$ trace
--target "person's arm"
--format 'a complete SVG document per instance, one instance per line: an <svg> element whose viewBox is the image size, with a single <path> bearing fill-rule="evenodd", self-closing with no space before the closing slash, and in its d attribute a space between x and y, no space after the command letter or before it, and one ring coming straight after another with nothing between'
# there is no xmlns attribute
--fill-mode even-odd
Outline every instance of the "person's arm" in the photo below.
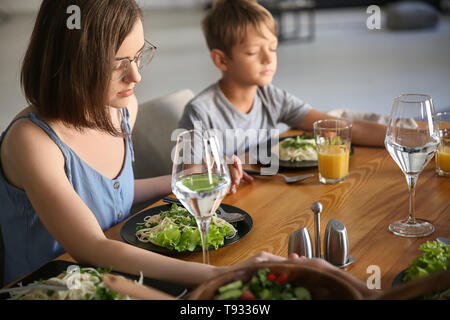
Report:
<svg viewBox="0 0 450 320"><path fill-rule="evenodd" d="M242 163L238 156L234 155L233 154L232 159L233 163L228 165L231 181L230 193L234 194L235 192L236 194L237 189L240 184L241 180L244 180L246 182L250 183L252 182L254 178L248 174L243 170Z"/></svg>
<svg viewBox="0 0 450 320"><path fill-rule="evenodd" d="M140 204L149 201L155 201L160 199L166 196L171 193L171 175L168 175L151 178L143 179L139 179L135 180L134 185L134 199L133 204Z"/></svg>
<svg viewBox="0 0 450 320"><path fill-rule="evenodd" d="M352 144L358 145L371 146L375 146L379 147L384 146L384 142L386 131L386 126L381 124L369 121L360 120L352 121ZM302 119L298 124L297 128L307 131L313 131L313 123L316 121L326 119L339 119L314 109L311 109Z"/></svg>

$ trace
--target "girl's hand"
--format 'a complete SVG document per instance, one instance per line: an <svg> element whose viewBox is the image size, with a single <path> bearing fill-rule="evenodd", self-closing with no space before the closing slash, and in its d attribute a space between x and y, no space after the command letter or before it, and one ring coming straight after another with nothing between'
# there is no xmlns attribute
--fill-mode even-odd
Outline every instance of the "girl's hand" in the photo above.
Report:
<svg viewBox="0 0 450 320"><path fill-rule="evenodd" d="M235 155L232 156L233 164L229 164L228 167L230 172L231 184L230 191L232 194L236 193L236 190L240 183L242 179L247 182L251 182L253 181L253 177L252 177L245 172L243 171L242 166L241 160Z"/></svg>
<svg viewBox="0 0 450 320"><path fill-rule="evenodd" d="M229 266L223 267L216 267L216 272L215 276L226 272L230 272L240 268L244 268L246 267L253 266L257 264L269 262L277 263L281 262L288 263L302 263L303 261L310 260L304 257L300 257L296 254L292 254L287 258L276 255L263 251L247 259L242 262ZM316 260L322 260L321 258ZM318 262L319 264L322 262Z"/></svg>
<svg viewBox="0 0 450 320"><path fill-rule="evenodd" d="M255 265L256 264L268 262L287 262L288 260L287 258L276 255L263 251L262 252L247 259L242 262L233 265L228 267L224 267L228 270L225 271L232 271L241 268Z"/></svg>
<svg viewBox="0 0 450 320"><path fill-rule="evenodd" d="M293 253L289 255L289 259L292 263L312 267L315 269L319 269L323 271L337 271L341 272L339 269L323 259L315 258L308 259L304 256L300 256L295 253Z"/></svg>
<svg viewBox="0 0 450 320"><path fill-rule="evenodd" d="M269 262L283 262L288 263L299 264L312 267L316 269L320 269L325 271L338 270L339 269L326 261L322 259L316 258L308 259L303 256L299 256L295 253L290 254L288 258L283 257L266 252L263 251L256 255L240 263L234 265L229 268L234 269L249 266L260 263Z"/></svg>

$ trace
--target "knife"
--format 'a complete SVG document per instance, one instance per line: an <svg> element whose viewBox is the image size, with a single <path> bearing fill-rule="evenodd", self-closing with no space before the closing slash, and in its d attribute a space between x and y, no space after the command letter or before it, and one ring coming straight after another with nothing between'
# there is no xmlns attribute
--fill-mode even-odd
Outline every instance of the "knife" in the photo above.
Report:
<svg viewBox="0 0 450 320"><path fill-rule="evenodd" d="M178 199L170 197L169 198L168 196L163 198L163 201L167 203L176 204L180 206L183 206L181 202L181 201L178 200Z"/></svg>

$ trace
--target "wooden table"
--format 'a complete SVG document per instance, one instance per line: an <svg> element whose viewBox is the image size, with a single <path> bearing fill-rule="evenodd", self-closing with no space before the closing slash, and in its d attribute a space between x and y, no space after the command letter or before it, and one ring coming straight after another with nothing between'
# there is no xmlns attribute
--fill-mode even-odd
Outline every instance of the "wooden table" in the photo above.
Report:
<svg viewBox="0 0 450 320"><path fill-rule="evenodd" d="M417 217L430 220L437 229L431 236L419 238L407 238L396 236L388 231L388 225L394 221L408 217L408 194L406 181L403 174L384 148L370 148L354 146L354 154L350 160L350 174L347 180L339 184L324 185L318 182L317 169L302 170L302 173L313 172L315 177L293 185L287 185L281 177L273 177L255 178L253 183L241 185L236 194L227 196L223 202L243 209L253 217L254 226L250 233L242 240L230 246L210 251L210 260L212 264L220 266L234 264L262 251L268 252L286 257L288 253L288 240L291 232L306 226L314 240L314 229L313 214L310 209L312 202L319 201L324 205L321 216L322 245L323 250L323 233L329 220L334 217L345 224L348 233L350 254L355 258L355 262L345 269L365 283L372 272L367 272L368 266L377 265L381 271L381 290L389 289L396 275L408 266L413 259L420 254L419 245L429 240L442 236L450 237L450 179L436 176L434 158L420 175L416 191L416 211ZM119 240L122 223L113 227L105 232L108 238ZM181 256L183 260L201 262L203 257L200 253ZM69 255L65 254L58 259L73 260ZM288 171L287 175L296 175L300 172ZM151 206L164 204L160 201ZM294 134L293 130L284 135Z"/></svg>

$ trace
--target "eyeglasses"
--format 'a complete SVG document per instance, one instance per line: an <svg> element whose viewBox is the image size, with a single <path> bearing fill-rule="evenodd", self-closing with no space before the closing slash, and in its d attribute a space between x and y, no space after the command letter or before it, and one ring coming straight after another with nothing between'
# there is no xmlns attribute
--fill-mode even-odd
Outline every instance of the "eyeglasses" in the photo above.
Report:
<svg viewBox="0 0 450 320"><path fill-rule="evenodd" d="M134 59L125 58L115 61L113 65L112 74L112 81L119 81L123 79L127 74L130 68L131 62L135 62L138 68L141 69L150 63L153 57L157 47L151 43L149 41L145 40L144 48L140 52Z"/></svg>

